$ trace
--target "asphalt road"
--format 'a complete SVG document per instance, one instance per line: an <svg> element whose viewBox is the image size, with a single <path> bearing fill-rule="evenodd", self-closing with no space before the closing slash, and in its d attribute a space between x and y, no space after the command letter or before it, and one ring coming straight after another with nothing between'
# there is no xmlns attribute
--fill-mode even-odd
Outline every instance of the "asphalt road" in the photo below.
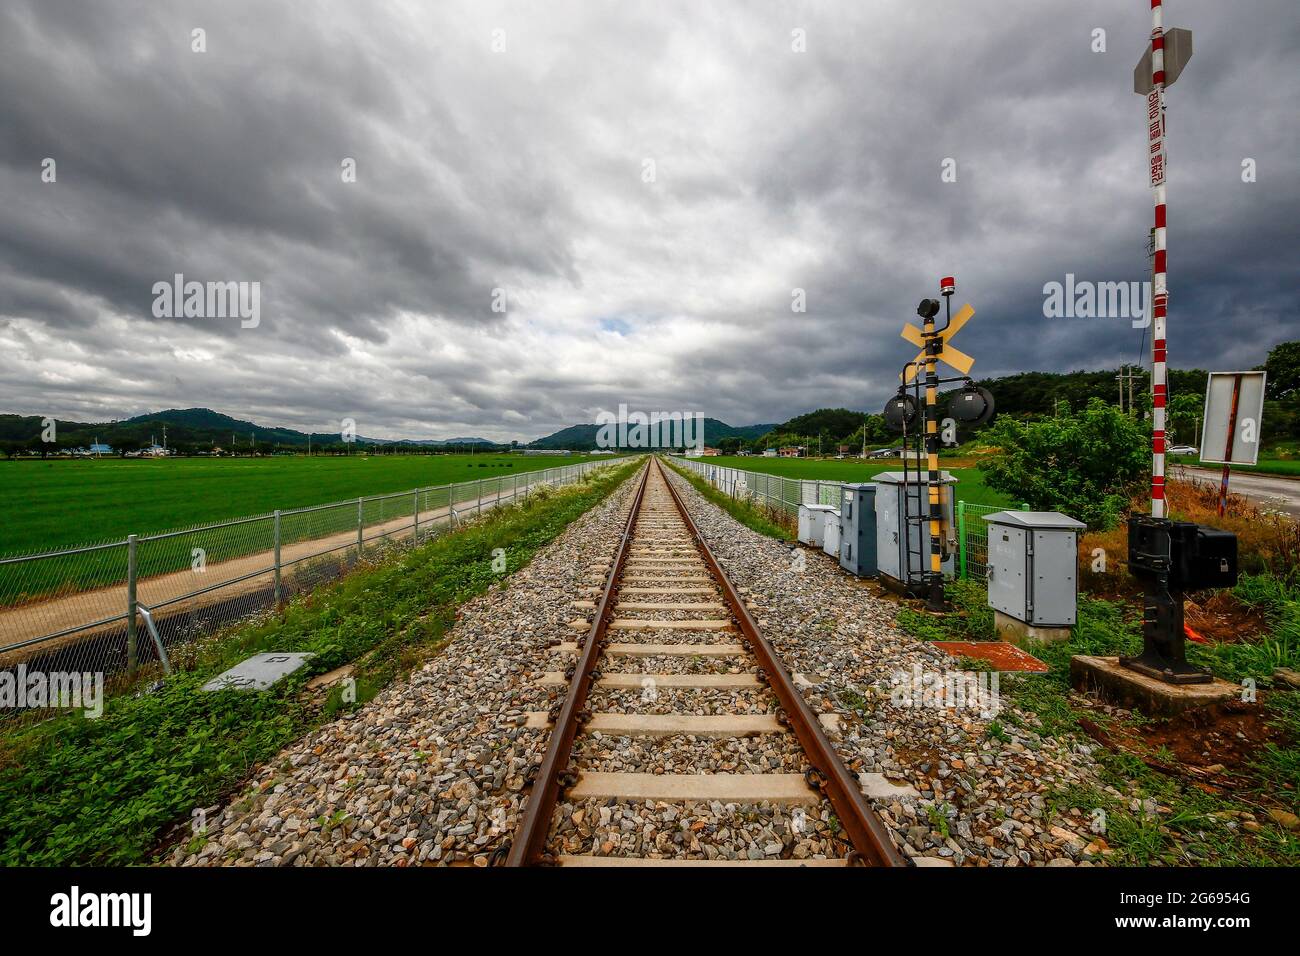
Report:
<svg viewBox="0 0 1300 956"><path fill-rule="evenodd" d="M1295 518L1300 518L1300 479L1262 475L1234 471L1230 477L1229 492L1239 494L1266 508L1284 512ZM1221 478L1221 472L1208 468L1197 468L1186 466L1178 466L1189 477L1199 482L1208 482L1217 487Z"/></svg>

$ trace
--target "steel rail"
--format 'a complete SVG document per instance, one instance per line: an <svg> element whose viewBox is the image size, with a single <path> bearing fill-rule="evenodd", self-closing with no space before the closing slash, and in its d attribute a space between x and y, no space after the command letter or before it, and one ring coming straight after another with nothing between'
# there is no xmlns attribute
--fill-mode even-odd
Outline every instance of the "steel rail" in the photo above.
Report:
<svg viewBox="0 0 1300 956"><path fill-rule="evenodd" d="M593 623L579 651L579 657L554 726L543 761L532 785L525 808L505 861L507 866L518 867L542 862L552 816L559 795L560 779L568 763L593 679L612 612L614 595L629 551L651 469L648 462L641 475L618 548L615 561L607 577Z"/></svg>
<svg viewBox="0 0 1300 956"><path fill-rule="evenodd" d="M806 756L822 777L820 785L863 863L880 866L908 866L907 860L895 847L887 829L866 800L856 780L843 764L812 710L797 689L790 674L771 645L762 634L729 578L722 570L711 549L696 525L677 490L665 474L665 482L689 532L723 591L725 602L736 619L751 650L758 659L770 686L776 695Z"/></svg>
<svg viewBox="0 0 1300 956"><path fill-rule="evenodd" d="M761 633L730 580L723 571L659 461L653 458L642 474L597 611L569 683L567 694L555 722L544 759L534 780L518 827L506 853L506 866L525 866L546 862L545 847L573 744L582 723L586 704L605 641L605 636L652 467L658 468L684 524L722 592L727 605L778 700L801 747L821 778L818 783L844 828L858 861L868 865L905 866L909 863L894 846L887 829L864 798L855 779L843 765L809 705L803 699L774 649Z"/></svg>

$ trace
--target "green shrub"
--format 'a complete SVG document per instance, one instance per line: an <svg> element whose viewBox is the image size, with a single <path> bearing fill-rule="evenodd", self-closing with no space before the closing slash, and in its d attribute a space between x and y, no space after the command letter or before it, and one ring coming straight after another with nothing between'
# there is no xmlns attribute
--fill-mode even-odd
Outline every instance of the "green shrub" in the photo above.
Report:
<svg viewBox="0 0 1300 956"><path fill-rule="evenodd" d="M1024 422L1008 418L998 420L984 435L986 443L1000 450L979 463L989 487L1029 504L1033 510L1057 510L1082 520L1094 531L1113 527L1134 492L1150 475L1150 434L1147 425L1094 397L1081 412L1072 412L1064 402L1057 405L1057 416Z"/></svg>

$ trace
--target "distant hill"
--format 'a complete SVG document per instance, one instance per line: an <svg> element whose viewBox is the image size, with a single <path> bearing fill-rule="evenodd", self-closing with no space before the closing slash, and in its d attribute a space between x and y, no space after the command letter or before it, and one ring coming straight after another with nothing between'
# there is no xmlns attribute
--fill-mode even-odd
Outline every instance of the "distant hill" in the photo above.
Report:
<svg viewBox="0 0 1300 956"><path fill-rule="evenodd" d="M243 452L253 447L268 451L274 448L305 449L310 441L312 448L341 450L346 448L339 433L304 433L293 429L263 425L229 416L207 408L166 409L115 422L86 423L64 420L56 420L56 448L88 447L95 441L112 446L115 452L130 451L148 446L152 440L162 443L164 426L168 447L184 452L209 450L215 447ZM43 429L42 416L0 415L0 447L7 452L19 449L47 450L40 437ZM499 445L483 438L458 438L390 441L357 435L356 446L458 447Z"/></svg>
<svg viewBox="0 0 1300 956"><path fill-rule="evenodd" d="M591 423L570 426L531 443L529 447L541 449L558 449L589 450L597 447L597 437L601 426ZM751 442L772 430L776 426L769 424L758 424L742 426L733 426L712 418L704 418L704 444L715 447L724 438L738 438Z"/></svg>

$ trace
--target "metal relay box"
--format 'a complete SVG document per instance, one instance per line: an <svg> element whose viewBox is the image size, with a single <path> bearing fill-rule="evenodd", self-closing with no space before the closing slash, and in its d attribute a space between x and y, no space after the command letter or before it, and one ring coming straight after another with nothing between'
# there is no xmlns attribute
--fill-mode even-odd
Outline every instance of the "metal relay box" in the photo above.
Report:
<svg viewBox="0 0 1300 956"><path fill-rule="evenodd" d="M833 511L833 506L816 504L806 505L800 504L798 515L798 540L805 545L821 549L824 543L824 527L828 512Z"/></svg>
<svg viewBox="0 0 1300 956"><path fill-rule="evenodd" d="M1084 523L1058 512L1002 511L983 516L988 525L987 571L989 607L1017 620L1035 626L1064 627L1076 624L1077 594L1078 535L1086 527Z"/></svg>
<svg viewBox="0 0 1300 956"><path fill-rule="evenodd" d="M840 510L833 508L825 513L823 532L823 551L837 560L839 555L842 527Z"/></svg>
<svg viewBox="0 0 1300 956"><path fill-rule="evenodd" d="M874 483L857 483L842 485L839 513L840 521L839 563L842 568L859 577L873 577L877 575L876 526L875 497L878 489Z"/></svg>
<svg viewBox="0 0 1300 956"><path fill-rule="evenodd" d="M878 569L881 576L906 585L909 567L914 578L930 571L931 540L928 529L928 520L917 522L915 517L929 514L928 489L916 472L884 472L875 476L874 480L878 487L875 500ZM939 480L943 515L948 538L943 544L941 568L945 575L952 576L954 568L955 539L953 488L957 481L949 472L940 472Z"/></svg>

